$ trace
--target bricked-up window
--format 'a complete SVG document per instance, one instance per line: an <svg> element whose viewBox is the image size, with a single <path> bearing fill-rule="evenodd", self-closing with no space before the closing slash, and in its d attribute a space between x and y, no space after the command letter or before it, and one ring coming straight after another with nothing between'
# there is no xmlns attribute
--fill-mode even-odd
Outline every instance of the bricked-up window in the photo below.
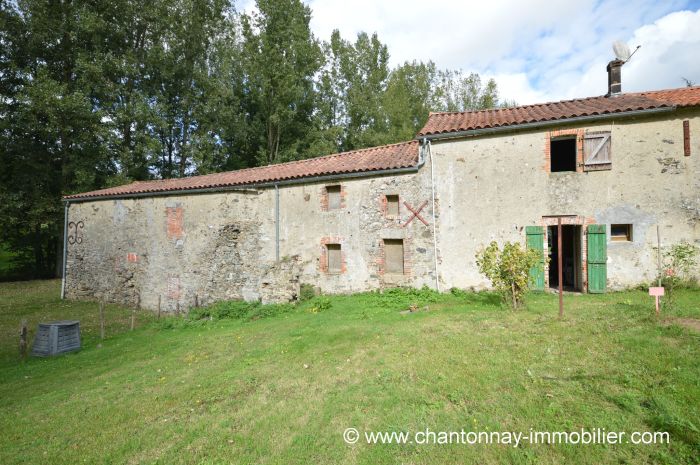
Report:
<svg viewBox="0 0 700 465"><path fill-rule="evenodd" d="M326 191L328 198L328 209L331 210L341 209L341 185L333 185L331 186L326 186Z"/></svg>
<svg viewBox="0 0 700 465"><path fill-rule="evenodd" d="M612 241L628 242L632 241L633 235L633 228L631 224L611 224L611 231L610 236Z"/></svg>
<svg viewBox="0 0 700 465"><path fill-rule="evenodd" d="M183 225L184 215L182 207L166 207L167 225L166 231L168 239L179 239L183 237Z"/></svg>
<svg viewBox="0 0 700 465"><path fill-rule="evenodd" d="M392 217L399 217L399 195L386 195L386 208L387 208L386 212L387 216Z"/></svg>
<svg viewBox="0 0 700 465"><path fill-rule="evenodd" d="M342 273L342 259L341 244L326 244L327 252L327 269L329 273Z"/></svg>
<svg viewBox="0 0 700 465"><path fill-rule="evenodd" d="M550 142L550 172L559 172L576 171L577 155L577 143L576 138L563 138L561 139L552 139Z"/></svg>
<svg viewBox="0 0 700 465"><path fill-rule="evenodd" d="M402 239L384 239L385 265L385 273L396 274L404 274L404 245Z"/></svg>

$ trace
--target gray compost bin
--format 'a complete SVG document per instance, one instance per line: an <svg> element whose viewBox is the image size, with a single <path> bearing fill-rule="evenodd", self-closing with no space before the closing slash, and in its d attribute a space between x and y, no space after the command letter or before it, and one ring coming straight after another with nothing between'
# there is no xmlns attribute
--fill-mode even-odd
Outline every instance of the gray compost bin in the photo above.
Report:
<svg viewBox="0 0 700 465"><path fill-rule="evenodd" d="M32 355L37 356L51 356L73 351L80 349L81 345L79 321L72 321L58 321L47 323L40 323L33 344Z"/></svg>

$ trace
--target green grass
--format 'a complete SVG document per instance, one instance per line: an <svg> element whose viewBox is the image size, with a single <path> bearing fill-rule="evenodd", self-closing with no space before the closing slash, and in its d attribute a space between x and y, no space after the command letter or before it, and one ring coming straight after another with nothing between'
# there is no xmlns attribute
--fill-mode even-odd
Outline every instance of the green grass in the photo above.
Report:
<svg viewBox="0 0 700 465"><path fill-rule="evenodd" d="M652 301L643 291L566 297L566 318L558 321L556 296L530 295L527 309L516 312L501 309L492 294L436 295L427 292L374 294L313 299L297 307L271 311L226 309L238 319L190 322L147 322L134 332L127 331L128 310L110 306L110 336L98 347L94 303L60 303L56 281L0 285L0 312L2 331L0 380L0 464L30 463L293 464L323 463L404 464L488 463L696 463L700 454L700 333L652 317ZM595 427L615 431L669 431L672 443L661 445L475 445L345 445L341 433L350 426L362 431L475 430L506 431L565 431ZM51 359L35 359L19 364L15 354L17 320L24 315L34 322L44 318L81 318L85 343L82 352ZM700 318L700 291L680 291L677 316ZM401 314L411 303L429 306L429 311Z"/></svg>

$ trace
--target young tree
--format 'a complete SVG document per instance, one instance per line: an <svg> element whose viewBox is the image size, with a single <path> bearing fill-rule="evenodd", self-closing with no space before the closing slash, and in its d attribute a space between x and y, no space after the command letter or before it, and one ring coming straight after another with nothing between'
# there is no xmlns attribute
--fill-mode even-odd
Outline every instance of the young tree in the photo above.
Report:
<svg viewBox="0 0 700 465"><path fill-rule="evenodd" d="M443 70L438 73L439 82L435 91L439 111L469 111L498 107L498 93L496 81L490 78L484 85L480 76L476 73L471 73L467 76L462 70Z"/></svg>
<svg viewBox="0 0 700 465"><path fill-rule="evenodd" d="M439 102L436 95L438 73L435 64L431 61L425 63L414 61L407 62L393 70L390 75L386 91L383 100L383 104L388 122L388 133L393 141L411 140L427 120L430 111L436 111L439 106Z"/></svg>
<svg viewBox="0 0 700 465"><path fill-rule="evenodd" d="M476 261L479 271L490 280L495 290L501 295L503 303L517 310L521 305L525 294L529 288L529 273L531 268L541 266L541 252L534 249L526 249L517 243L506 242L501 250L496 242L492 241L489 246L479 251L476 255Z"/></svg>
<svg viewBox="0 0 700 465"><path fill-rule="evenodd" d="M693 274L697 271L697 258L700 253L700 247L686 241L682 241L668 247L663 253L663 270L661 278L662 284L665 289L664 306L670 309L674 309L676 302L676 289L688 284L692 285L696 285L698 281L698 276Z"/></svg>
<svg viewBox="0 0 700 465"><path fill-rule="evenodd" d="M258 159L263 164L275 163L286 160L299 158L306 147L315 102L313 78L321 67L321 50L309 27L311 12L300 0L257 0L258 12L241 16L242 26L246 94L249 100L250 123L258 137Z"/></svg>

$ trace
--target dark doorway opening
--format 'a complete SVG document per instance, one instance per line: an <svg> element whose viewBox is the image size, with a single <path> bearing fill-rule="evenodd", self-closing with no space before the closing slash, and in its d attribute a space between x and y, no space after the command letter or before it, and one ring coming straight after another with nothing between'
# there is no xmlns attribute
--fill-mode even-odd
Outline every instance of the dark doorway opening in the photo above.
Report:
<svg viewBox="0 0 700 465"><path fill-rule="evenodd" d="M581 226L575 225L562 225L562 278L564 290L571 291L580 291L582 287L581 244ZM553 288L558 288L559 284L558 275L558 232L557 226L548 226L549 271L549 286Z"/></svg>
<svg viewBox="0 0 700 465"><path fill-rule="evenodd" d="M559 139L551 140L550 145L550 172L557 172L576 171L576 163L577 159L576 154L576 138L568 138L566 139Z"/></svg>

